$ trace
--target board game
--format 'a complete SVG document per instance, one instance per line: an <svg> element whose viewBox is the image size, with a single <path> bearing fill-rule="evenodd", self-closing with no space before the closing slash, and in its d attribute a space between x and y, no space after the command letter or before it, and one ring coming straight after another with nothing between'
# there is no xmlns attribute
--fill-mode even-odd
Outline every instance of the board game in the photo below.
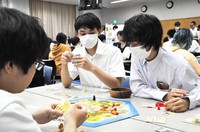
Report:
<svg viewBox="0 0 200 132"><path fill-rule="evenodd" d="M83 126L92 127L96 127L104 125L110 123L114 122L135 116L139 115L137 111L130 101L113 99L95 98L95 100L93 96L93 98L82 98L66 101L62 107L64 108L62 108L58 105L59 107L56 109L61 109L65 110L63 111L65 114L67 107L68 109L70 105L78 103L80 104L84 104L87 108L87 112L88 114L87 119L83 124Z"/></svg>

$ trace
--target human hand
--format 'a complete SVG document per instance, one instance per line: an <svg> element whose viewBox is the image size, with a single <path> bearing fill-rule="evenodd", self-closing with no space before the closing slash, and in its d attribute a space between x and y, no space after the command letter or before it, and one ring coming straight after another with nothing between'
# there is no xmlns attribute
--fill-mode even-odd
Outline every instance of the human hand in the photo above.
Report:
<svg viewBox="0 0 200 132"><path fill-rule="evenodd" d="M84 105L76 104L72 106L68 109L68 110L65 116L65 126L74 126L75 124L75 127L79 127L86 119L87 115L87 110L85 106Z"/></svg>
<svg viewBox="0 0 200 132"><path fill-rule="evenodd" d="M185 99L181 98L178 97L176 98L171 99L165 103L165 109L168 110L175 112L183 112L188 110L189 108L189 106L190 102L188 98L183 98Z"/></svg>
<svg viewBox="0 0 200 132"><path fill-rule="evenodd" d="M88 59L82 56L73 56L72 58L72 62L74 65L75 66L79 68L82 68L86 70L91 71L91 69L95 66L93 64L88 61Z"/></svg>
<svg viewBox="0 0 200 132"><path fill-rule="evenodd" d="M66 52L62 53L61 58L61 63L64 64L68 64L66 63L71 62L71 60L73 56L74 55L70 52L68 51L64 51Z"/></svg>
<svg viewBox="0 0 200 132"><path fill-rule="evenodd" d="M188 91L181 89L176 88L172 88L168 94L166 94L165 98L164 96L164 101L167 101L174 98L178 97L182 97L187 94L188 94Z"/></svg>
<svg viewBox="0 0 200 132"><path fill-rule="evenodd" d="M43 124L47 123L52 120L55 119L59 118L58 117L63 115L64 114L60 111L55 110L53 109L57 106L54 104L50 107L52 108L41 108L33 112L32 115L35 121L39 124Z"/></svg>

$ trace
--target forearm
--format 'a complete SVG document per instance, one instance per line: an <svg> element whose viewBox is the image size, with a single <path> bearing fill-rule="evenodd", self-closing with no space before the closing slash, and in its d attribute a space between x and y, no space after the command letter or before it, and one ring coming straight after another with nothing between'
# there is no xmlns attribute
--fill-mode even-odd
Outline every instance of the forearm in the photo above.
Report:
<svg viewBox="0 0 200 132"><path fill-rule="evenodd" d="M77 132L76 124L72 122L68 121L68 123L65 123L64 128L64 132Z"/></svg>
<svg viewBox="0 0 200 132"><path fill-rule="evenodd" d="M96 75L96 77L100 79L103 83L111 88L113 88L120 87L120 86L122 79L120 78L121 79L117 79L117 78L110 75L98 68L99 67L94 66L91 68L91 72Z"/></svg>
<svg viewBox="0 0 200 132"><path fill-rule="evenodd" d="M71 84L72 80L70 76L68 68L68 64L62 64L61 73L61 77L62 83L64 87L69 87Z"/></svg>

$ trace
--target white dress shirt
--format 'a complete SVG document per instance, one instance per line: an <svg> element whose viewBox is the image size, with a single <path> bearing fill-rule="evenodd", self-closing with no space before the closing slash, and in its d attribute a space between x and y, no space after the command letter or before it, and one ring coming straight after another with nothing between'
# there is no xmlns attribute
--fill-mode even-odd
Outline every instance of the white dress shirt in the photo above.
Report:
<svg viewBox="0 0 200 132"><path fill-rule="evenodd" d="M123 63L123 59L122 59L120 50L116 47L102 43L100 40L98 40L98 44L96 52L93 56L89 55L86 50L84 46L75 48L73 51L73 54L80 54L80 56L84 56L93 64L108 74L114 77L120 77L124 78L125 76L125 72ZM103 83L103 82L96 77L92 72L85 70L81 68L77 68L71 63L69 63L69 70L71 78L74 79L79 75L82 86L83 85L94 87L109 88L109 87L104 84Z"/></svg>
<svg viewBox="0 0 200 132"><path fill-rule="evenodd" d="M20 98L19 98L15 95L2 90L0 90L0 98L1 96L0 105L0 128L2 132L41 132L39 126L33 118L32 116L27 110L23 104Z"/></svg>
<svg viewBox="0 0 200 132"><path fill-rule="evenodd" d="M167 50L168 51L170 51L170 47L172 46L172 42L173 38L170 38L167 42L163 43L163 48Z"/></svg>
<svg viewBox="0 0 200 132"><path fill-rule="evenodd" d="M192 44L190 48L187 50L190 52L200 53L200 46L196 40L192 40Z"/></svg>
<svg viewBox="0 0 200 132"><path fill-rule="evenodd" d="M194 29L190 28L190 30L192 33L195 40L199 39L198 38L198 31L196 26Z"/></svg>
<svg viewBox="0 0 200 132"><path fill-rule="evenodd" d="M184 58L173 53L168 52L161 48L160 47L157 57L153 60L152 61L140 60L139 59L132 56L130 81L130 85L133 92L135 96L137 96L147 98L151 98L162 101L164 96L169 92L171 88L178 88L183 89L189 91L189 95L188 97L190 101L190 109L194 108L195 107L200 104L200 79L193 70L189 64ZM157 87L157 81L160 81L165 83L169 85L169 90L164 90Z"/></svg>

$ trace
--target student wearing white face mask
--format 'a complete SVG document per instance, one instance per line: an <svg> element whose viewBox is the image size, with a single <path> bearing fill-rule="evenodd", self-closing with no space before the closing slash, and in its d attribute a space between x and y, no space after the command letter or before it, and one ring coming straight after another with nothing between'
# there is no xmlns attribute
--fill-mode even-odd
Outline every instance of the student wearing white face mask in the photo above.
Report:
<svg viewBox="0 0 200 132"><path fill-rule="evenodd" d="M151 15L143 14L138 15L134 16L125 22L124 30L124 35L125 39L130 45L132 53L131 67L130 84L131 89L135 96L146 98L151 98L162 101L165 101L166 110L170 110L176 112L182 112L194 108L200 104L200 80L199 76L195 73L188 63L184 58L173 53L168 52L161 47L161 41L163 32L161 24L159 20L155 16Z"/></svg>
<svg viewBox="0 0 200 132"><path fill-rule="evenodd" d="M73 50L73 52L64 52L61 57L62 65L61 76L62 82L64 87L69 87L74 79L79 75L80 80L82 85L94 87L102 87L109 88L120 87L121 81L125 77L125 73L122 59L120 50L114 46L106 45L98 39L98 34L100 30L101 25L100 21L98 17L91 13L87 13L78 17L75 22L75 28L81 41L82 47L78 47Z"/></svg>

